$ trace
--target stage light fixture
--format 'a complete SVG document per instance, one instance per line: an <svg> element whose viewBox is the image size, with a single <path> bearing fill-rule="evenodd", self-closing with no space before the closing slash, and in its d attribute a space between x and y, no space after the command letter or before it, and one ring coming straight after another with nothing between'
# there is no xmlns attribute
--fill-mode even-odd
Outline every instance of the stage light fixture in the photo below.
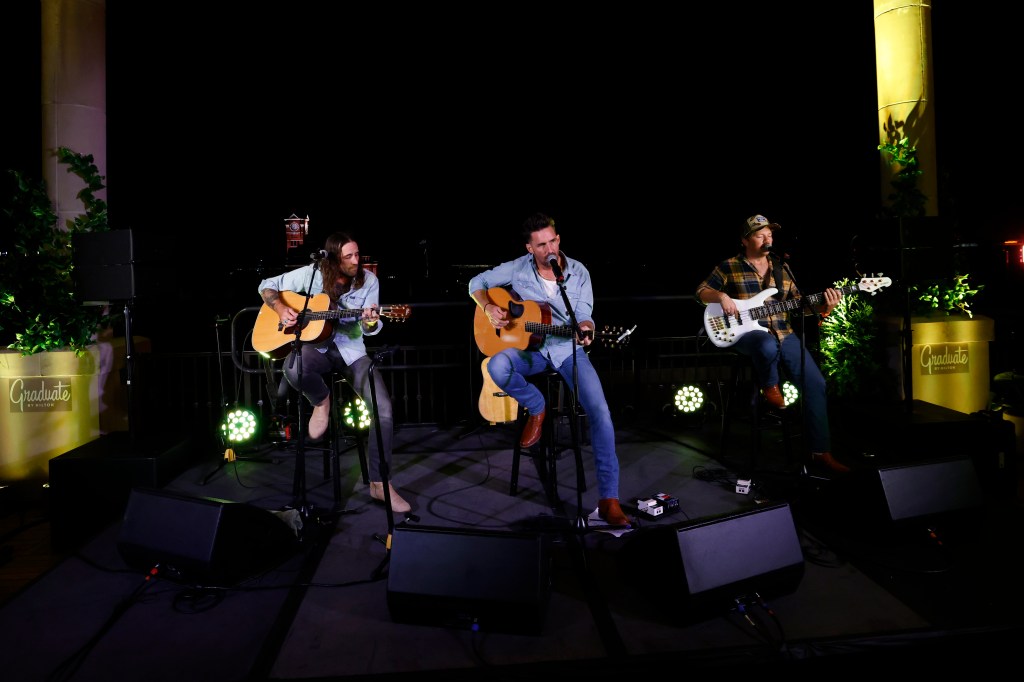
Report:
<svg viewBox="0 0 1024 682"><path fill-rule="evenodd" d="M368 429L371 423L371 419L369 409L362 399L356 398L345 403L343 410L343 421L346 426L359 431Z"/></svg>
<svg viewBox="0 0 1024 682"><path fill-rule="evenodd" d="M245 408L237 408L227 413L225 420L221 425L221 430L224 440L229 443L240 444L251 440L257 432L258 424L255 413Z"/></svg>
<svg viewBox="0 0 1024 682"><path fill-rule="evenodd" d="M784 381L782 387L782 393L784 397L785 403L788 406L796 403L799 398L799 392L795 384L789 381Z"/></svg>
<svg viewBox="0 0 1024 682"><path fill-rule="evenodd" d="M700 411L704 405L705 398L703 389L699 386L695 384L688 384L677 389L675 396L675 406L677 411L689 414L694 414Z"/></svg>

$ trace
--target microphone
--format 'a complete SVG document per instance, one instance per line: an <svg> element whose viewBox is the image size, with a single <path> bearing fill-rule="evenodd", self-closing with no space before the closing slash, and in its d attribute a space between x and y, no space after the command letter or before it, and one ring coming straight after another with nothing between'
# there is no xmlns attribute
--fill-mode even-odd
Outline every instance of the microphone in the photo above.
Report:
<svg viewBox="0 0 1024 682"><path fill-rule="evenodd" d="M556 278L556 281L560 283L564 281L563 273L559 265L557 256L551 256L549 260L549 264Z"/></svg>
<svg viewBox="0 0 1024 682"><path fill-rule="evenodd" d="M314 261L322 259L328 257L328 251L322 249L316 252L315 252L310 255L310 259Z"/></svg>

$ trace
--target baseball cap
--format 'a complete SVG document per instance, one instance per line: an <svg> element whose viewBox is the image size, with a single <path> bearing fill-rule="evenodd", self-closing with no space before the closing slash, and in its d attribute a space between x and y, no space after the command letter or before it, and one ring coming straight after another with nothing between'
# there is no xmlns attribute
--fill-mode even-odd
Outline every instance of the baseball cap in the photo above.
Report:
<svg viewBox="0 0 1024 682"><path fill-rule="evenodd" d="M764 228L769 228L773 230L778 230L782 227L779 224L770 222L765 216L758 214L746 219L744 226L741 232L741 237L746 237Z"/></svg>

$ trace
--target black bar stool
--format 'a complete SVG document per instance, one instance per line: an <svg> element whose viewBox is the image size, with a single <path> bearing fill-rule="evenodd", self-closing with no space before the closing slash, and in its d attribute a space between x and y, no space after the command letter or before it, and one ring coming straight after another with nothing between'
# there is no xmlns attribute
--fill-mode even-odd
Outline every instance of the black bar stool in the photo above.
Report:
<svg viewBox="0 0 1024 682"><path fill-rule="evenodd" d="M799 435L799 422L800 406L798 402L782 410L775 408L767 402L761 394L752 364L748 357L738 353L732 353L734 361L732 367L732 385L723 411L720 447L720 454L723 459L729 454L730 446L736 437L732 427L738 415L748 419L752 441L746 471L739 474L741 478L751 478L759 469L763 452L763 432L782 428L781 442L785 450L787 466L795 464L791 441Z"/></svg>
<svg viewBox="0 0 1024 682"><path fill-rule="evenodd" d="M363 483L370 484L366 447L367 432L360 430L357 425L349 428L346 424L346 416L344 412L346 404L350 403L355 406L358 395L345 378L339 374L333 372L331 381L332 391L332 414L330 422L331 433L332 457L337 458L343 450L340 444L351 439L357 449ZM325 460L325 476L330 475L330 470ZM370 415L372 420L375 415Z"/></svg>
<svg viewBox="0 0 1024 682"><path fill-rule="evenodd" d="M586 416L581 405L577 405L577 419L574 424L571 418L571 389L557 371L549 370L528 379L544 391L546 406L541 438L536 446L541 450L538 470L550 501L553 505L557 503L557 462L562 452L572 448L577 436L581 445L589 445L589 435L587 431ZM520 435L528 415L526 409L520 404L518 408L516 440L514 445L509 495L517 496L520 459L523 449L520 444ZM570 441L568 445L561 445L558 436L558 426L563 423L568 423L570 430ZM587 490L584 483L583 490Z"/></svg>
<svg viewBox="0 0 1024 682"><path fill-rule="evenodd" d="M341 482L340 455L343 450L342 444L351 439L357 448L363 482L368 485L369 481L365 436L356 428L351 429L345 426L344 406L347 401L354 400L357 396L345 378L336 372L332 372L328 382L331 406L326 441L306 442L304 452L321 452L323 459L323 480L331 480L333 497L336 507L341 508ZM305 488L305 480L304 469L300 470L296 463L295 486L297 492ZM297 400L305 400L294 389L286 388L297 395ZM287 387L287 382L282 378L281 383ZM302 424L300 428L307 428L309 424ZM298 445L293 441L287 445ZM308 413L304 418L308 420Z"/></svg>

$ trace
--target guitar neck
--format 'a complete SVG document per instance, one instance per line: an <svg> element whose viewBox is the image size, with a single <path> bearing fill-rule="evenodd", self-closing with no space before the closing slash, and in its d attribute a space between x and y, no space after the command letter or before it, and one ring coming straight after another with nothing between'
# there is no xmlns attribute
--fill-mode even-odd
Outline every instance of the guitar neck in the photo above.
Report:
<svg viewBox="0 0 1024 682"><path fill-rule="evenodd" d="M319 311L307 310L305 317L308 320L332 320L337 319L361 317L363 311L360 309L352 309L350 310L329 310Z"/></svg>
<svg viewBox="0 0 1024 682"><path fill-rule="evenodd" d="M527 321L524 325L525 330L531 334L553 335L554 336L568 337L572 336L572 327L568 325L556 325Z"/></svg>
<svg viewBox="0 0 1024 682"><path fill-rule="evenodd" d="M770 301L766 302L757 310L764 312L757 317L765 317L779 313L786 312L802 307L805 301L812 305L824 303L824 292L817 293L798 298L788 299L784 301ZM855 284L839 288L838 291L845 295L859 291L859 286Z"/></svg>

